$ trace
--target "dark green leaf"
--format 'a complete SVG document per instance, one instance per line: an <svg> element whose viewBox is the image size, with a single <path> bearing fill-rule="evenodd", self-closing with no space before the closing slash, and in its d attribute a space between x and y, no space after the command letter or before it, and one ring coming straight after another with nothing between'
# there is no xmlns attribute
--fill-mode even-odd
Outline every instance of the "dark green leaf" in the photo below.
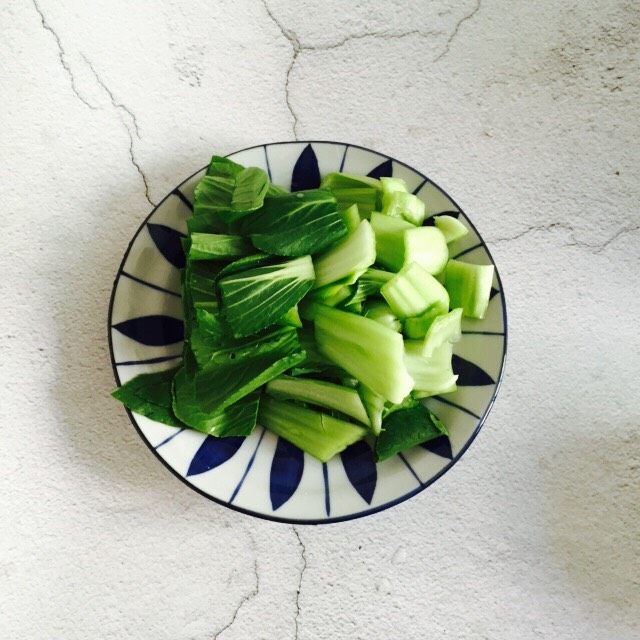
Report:
<svg viewBox="0 0 640 640"><path fill-rule="evenodd" d="M217 412L231 405L272 379L304 360L304 353L298 340L296 329L289 327L282 327L270 337L256 342L239 357L233 359L229 357L226 362L217 363L198 372L195 377L196 399L200 408L206 412Z"/></svg>
<svg viewBox="0 0 640 640"><path fill-rule="evenodd" d="M255 167L250 167L243 170L236 175L236 185L233 193L232 204L233 211L242 212L254 211L262 206L269 184L268 177L264 171Z"/></svg>
<svg viewBox="0 0 640 640"><path fill-rule="evenodd" d="M299 256L318 253L346 235L348 231L342 216L338 213L335 199L328 191L311 190L267 198L262 209L243 221L242 233L250 235L252 243L260 250L273 254L284 256Z"/></svg>
<svg viewBox="0 0 640 640"><path fill-rule="evenodd" d="M215 155L213 155L207 170L207 175L214 176L233 178L245 168L241 165L227 158Z"/></svg>
<svg viewBox="0 0 640 640"><path fill-rule="evenodd" d="M414 406L390 412L383 420L383 429L377 439L375 452L377 461L384 460L406 449L447 434L446 426L426 407L420 403L410 403Z"/></svg>
<svg viewBox="0 0 640 640"><path fill-rule="evenodd" d="M309 255L283 263L270 265L227 275L219 279L218 284L221 292L223 316L231 327L235 336L240 337L250 335L275 323L312 288L315 278L312 261Z"/></svg>
<svg viewBox="0 0 640 640"><path fill-rule="evenodd" d="M259 393L253 393L246 396L234 404L222 410L216 411L205 411L197 396L196 385L196 378L188 375L185 369L181 368L175 377L173 390L174 394L173 409L183 422L193 429L215 436L248 436L255 427L259 405Z"/></svg>
<svg viewBox="0 0 640 640"><path fill-rule="evenodd" d="M190 236L190 245L188 248L188 258L191 260L215 260L235 258L239 256L244 256L252 253L253 247L242 236L204 233L198 233L192 232Z"/></svg>
<svg viewBox="0 0 640 640"><path fill-rule="evenodd" d="M112 396L121 402L130 410L145 416L155 421L172 426L183 426L172 410L172 382L178 367L161 372L139 375L112 392Z"/></svg>

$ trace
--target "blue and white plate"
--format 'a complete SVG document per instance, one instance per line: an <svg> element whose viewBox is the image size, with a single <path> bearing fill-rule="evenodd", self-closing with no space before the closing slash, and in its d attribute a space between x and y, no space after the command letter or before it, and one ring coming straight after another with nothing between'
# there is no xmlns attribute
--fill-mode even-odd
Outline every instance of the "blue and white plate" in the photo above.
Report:
<svg viewBox="0 0 640 640"><path fill-rule="evenodd" d="M462 339L455 346L453 368L459 376L457 393L427 399L427 403L448 427L450 434L376 464L366 443L356 443L324 465L259 425L249 437L214 438L195 431L167 426L128 411L132 423L151 450L177 477L203 495L232 509L264 518L293 523L327 523L359 517L388 508L421 492L456 463L477 435L495 399L503 371L506 349L506 308L500 279L496 271L489 308L483 321L464 319ZM120 385L137 375L177 366L180 357L183 335L179 269L185 264L180 241L186 231L186 221L191 214L194 187L206 171L203 167L166 196L141 225L127 249L115 279L109 310L109 344L116 383ZM445 213L459 217L472 231L452 247L452 256L473 263L492 264L492 257L470 220L444 191L420 172L393 158L355 145L333 142L295 142L261 145L233 153L229 157L244 165L264 168L274 183L293 190L317 188L321 176L334 170L377 177L388 176L404 178L410 190L424 200L429 215Z"/></svg>

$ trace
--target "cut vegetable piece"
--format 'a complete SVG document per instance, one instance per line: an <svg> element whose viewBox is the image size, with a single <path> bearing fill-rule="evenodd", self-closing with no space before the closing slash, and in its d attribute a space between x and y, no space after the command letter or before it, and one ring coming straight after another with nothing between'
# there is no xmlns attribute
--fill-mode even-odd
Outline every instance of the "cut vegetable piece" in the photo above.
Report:
<svg viewBox="0 0 640 640"><path fill-rule="evenodd" d="M260 397L258 392L251 393L234 404L224 409L217 411L208 411L203 408L196 389L196 379L188 374L184 366L176 374L173 387L173 409L182 422L194 429L217 437L240 436L248 436L253 430L256 423Z"/></svg>
<svg viewBox="0 0 640 640"><path fill-rule="evenodd" d="M450 260L446 267L446 276L445 285L451 299L451 306L456 307L461 307L465 316L478 319L483 319L489 302L494 273L494 265L478 265L460 262L456 260Z"/></svg>
<svg viewBox="0 0 640 640"><path fill-rule="evenodd" d="M336 200L328 190L309 190L267 198L262 209L243 221L242 233L250 235L252 243L260 250L280 256L299 256L318 253L328 247L347 234L347 227L337 208Z"/></svg>
<svg viewBox="0 0 640 640"><path fill-rule="evenodd" d="M384 194L382 200L383 207L381 212L385 215L392 217L402 218L416 226L420 226L424 221L426 213L424 202L414 194L398 191Z"/></svg>
<svg viewBox="0 0 640 640"><path fill-rule="evenodd" d="M381 293L395 314L400 318L412 317L424 313L432 304L438 304L448 308L449 304L449 297L446 289L431 275L416 263L411 263L405 267L381 288Z"/></svg>
<svg viewBox="0 0 640 640"><path fill-rule="evenodd" d="M371 226L375 235L376 261L393 271L397 271L402 268L404 261L404 231L414 229L413 225L401 218L394 218L377 212L371 213Z"/></svg>
<svg viewBox="0 0 640 640"><path fill-rule="evenodd" d="M415 227L404 232L404 264L417 263L429 273L433 275L441 272L446 266L449 256L447 245L444 235L440 230L434 227Z"/></svg>
<svg viewBox="0 0 640 640"><path fill-rule="evenodd" d="M452 369L452 345L448 342L443 344L428 358L422 354L422 341L406 340L405 345L405 361L407 369L415 382L414 390L428 392L430 396L439 393L444 389L448 389L456 382L457 378Z"/></svg>
<svg viewBox="0 0 640 640"><path fill-rule="evenodd" d="M232 329L234 336L239 337L250 335L275 323L312 288L314 280L314 270L310 256L304 256L287 262L255 268L222 277L218 282L221 293L223 314Z"/></svg>
<svg viewBox="0 0 640 640"><path fill-rule="evenodd" d="M197 217L203 214L216 215L227 224L243 217L262 206L268 187L268 178L260 168L250 167L242 170L233 176L215 175L208 175L202 178L195 189L194 216Z"/></svg>
<svg viewBox="0 0 640 640"><path fill-rule="evenodd" d="M197 373L194 378L196 394L199 406L206 412L218 412L231 405L272 379L304 361L305 355L300 345L295 328L282 326L273 336L254 343L251 348L244 351L241 357L228 358L226 362L220 362L213 366L208 366Z"/></svg>
<svg viewBox="0 0 640 640"><path fill-rule="evenodd" d="M316 277L315 287L319 287L339 280L356 272L360 272L373 264L376 258L375 237L369 221L363 220L355 231L349 235L327 252L317 257L314 261L314 266Z"/></svg>
<svg viewBox="0 0 640 640"><path fill-rule="evenodd" d="M455 393L458 389L456 382L459 376L455 375L452 378L450 385L444 385L440 388L436 390L415 390L412 392L413 396L417 399L422 399L433 396L438 395L442 395L450 393Z"/></svg>
<svg viewBox="0 0 640 640"><path fill-rule="evenodd" d="M341 279L333 283L314 289L310 296L314 299L322 302L327 299L331 298L336 294L341 291L342 288L348 285L347 279Z"/></svg>
<svg viewBox="0 0 640 640"><path fill-rule="evenodd" d="M401 335L377 322L354 314L319 305L315 318L315 335L318 348L320 352L371 389L391 402L399 402L412 390L414 383L407 370L404 361L404 347Z"/></svg>
<svg viewBox="0 0 640 640"><path fill-rule="evenodd" d="M265 390L271 396L277 399L302 401L328 409L333 409L351 417L368 426L369 420L366 410L360 397L355 389L319 380L282 376L267 383Z"/></svg>
<svg viewBox="0 0 640 640"><path fill-rule="evenodd" d="M427 331L423 345L423 355L428 358L432 356L436 349L446 342L453 343L458 341L461 337L461 328L462 308L456 308L447 314L436 317Z"/></svg>
<svg viewBox="0 0 640 640"><path fill-rule="evenodd" d="M183 426L182 422L176 417L172 408L172 383L178 367L160 372L138 375L112 392L112 396L121 402L130 410L158 422L172 426Z"/></svg>
<svg viewBox="0 0 640 640"><path fill-rule="evenodd" d="M253 247L242 236L203 233L195 232L190 235L191 241L188 252L188 256L190 260L210 260L234 258L240 256L244 256L253 253Z"/></svg>
<svg viewBox="0 0 640 640"><path fill-rule="evenodd" d="M380 301L370 303L367 307L365 317L372 319L393 330L399 332L402 330L402 325L387 303Z"/></svg>
<svg viewBox="0 0 640 640"><path fill-rule="evenodd" d="M381 177L380 179L383 195L390 194L396 192L408 192L407 186L405 180L400 178L388 177Z"/></svg>
<svg viewBox="0 0 640 640"><path fill-rule="evenodd" d="M221 219L217 211L205 211L191 217L187 221L188 234L199 233L216 233L226 234L229 230L229 225Z"/></svg>
<svg viewBox="0 0 640 640"><path fill-rule="evenodd" d="M377 436L380 432L382 427L382 415L385 404L385 399L381 396L372 391L369 387L361 384L358 389L366 410L369 420L370 427L373 434Z"/></svg>
<svg viewBox="0 0 640 640"><path fill-rule="evenodd" d="M449 308L441 302L437 302L432 305L421 315L407 318L404 323L404 332L407 337L411 339L416 339L423 338L426 334L433 321L439 316L446 314Z"/></svg>
<svg viewBox="0 0 640 640"><path fill-rule="evenodd" d="M296 404L264 397L261 402L259 417L260 423L270 431L294 444L322 462L327 461L350 445L361 439L366 433L366 429L360 426Z"/></svg>
<svg viewBox="0 0 640 640"><path fill-rule="evenodd" d="M443 215L439 215L434 218L435 225L444 235L447 243L450 243L468 234L468 229L462 222L453 216Z"/></svg>
<svg viewBox="0 0 640 640"><path fill-rule="evenodd" d="M448 435L446 427L427 407L417 402L414 406L391 413L383 420L383 429L376 442L376 461L382 461L404 450L444 435Z"/></svg>
<svg viewBox="0 0 640 640"><path fill-rule="evenodd" d="M231 203L232 209L236 212L242 212L253 211L261 207L265 198L269 184L269 180L266 173L263 170L256 167L248 167L239 172L235 177L236 182Z"/></svg>
<svg viewBox="0 0 640 640"><path fill-rule="evenodd" d="M295 305L286 312L284 316L280 319L279 324L300 328L302 327L302 323L300 317L297 305Z"/></svg>
<svg viewBox="0 0 640 640"><path fill-rule="evenodd" d="M360 279L361 283L366 284L374 291L379 291L382 285L389 281L394 275L394 273L382 270L381 269L369 268L363 274Z"/></svg>
<svg viewBox="0 0 640 640"><path fill-rule="evenodd" d="M207 170L206 175L211 176L216 176L220 177L233 178L244 169L244 166L234 162L227 158L215 155L213 155Z"/></svg>
<svg viewBox="0 0 640 640"><path fill-rule="evenodd" d="M352 233L359 226L361 219L358 209L358 205L354 203L354 204L348 207L341 210L340 213L347 228L349 233Z"/></svg>
<svg viewBox="0 0 640 640"><path fill-rule="evenodd" d="M338 305L352 296L352 287L343 285L331 296L326 296L321 302L325 305L329 306L334 307Z"/></svg>
<svg viewBox="0 0 640 640"><path fill-rule="evenodd" d="M320 188L330 190L336 198L340 207L350 206L354 203L358 205L359 214L363 218L368 218L370 214L375 208L377 204L381 187L380 182L376 179L365 176L357 176L341 173L334 172L326 175L322 180Z"/></svg>

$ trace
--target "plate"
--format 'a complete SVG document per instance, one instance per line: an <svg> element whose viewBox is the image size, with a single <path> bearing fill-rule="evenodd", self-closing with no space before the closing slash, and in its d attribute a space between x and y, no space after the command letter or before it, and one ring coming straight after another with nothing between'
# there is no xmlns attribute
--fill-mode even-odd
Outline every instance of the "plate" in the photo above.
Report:
<svg viewBox="0 0 640 640"><path fill-rule="evenodd" d="M348 520L381 511L418 494L445 473L460 459L480 430L495 399L503 373L507 338L506 308L501 282L496 268L489 306L484 320L463 319L463 338L455 345L453 367L459 378L456 393L428 399L425 403L446 423L449 434L376 464L366 443L359 442L324 464L258 425L249 437L214 438L192 430L167 426L128 411L130 420L148 447L174 475L205 497L237 511L275 521L316 524ZM137 230L126 251L116 276L108 312L109 346L116 384L123 384L135 376L176 366L181 356L183 332L179 273L185 262L180 240L186 233L186 221L191 214L194 188L205 172L206 166L182 182L157 205ZM409 189L424 201L429 215L446 213L457 217L469 227L470 233L450 246L452 257L473 263L493 264L491 254L469 218L446 192L417 170L387 155L352 144L320 141L261 144L227 156L240 164L263 168L274 183L293 190L317 188L321 176L334 170L375 177L390 176L404 178Z"/></svg>

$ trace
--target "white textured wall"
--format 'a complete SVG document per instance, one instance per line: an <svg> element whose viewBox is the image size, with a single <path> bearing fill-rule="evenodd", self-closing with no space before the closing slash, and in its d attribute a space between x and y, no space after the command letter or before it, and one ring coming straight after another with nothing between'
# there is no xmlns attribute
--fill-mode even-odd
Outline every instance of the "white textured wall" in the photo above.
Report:
<svg viewBox="0 0 640 640"><path fill-rule="evenodd" d="M394 638L628 640L640 638L640 371L639 57L640 7L634 0L583 2L480 0L435 3L158 0L154 1L7 0L0 5L0 231L0 478L0 637L14 640L51 638L256 639ZM202 498L172 477L141 443L121 408L107 396L113 385L106 344L106 313L111 283L126 243L152 204L209 156L266 141L289 139L296 137L343 140L381 149L425 171L456 197L489 241L504 280L509 312L510 345L504 386L485 428L459 466L415 499L365 520L315 528L279 526L233 513Z"/></svg>

